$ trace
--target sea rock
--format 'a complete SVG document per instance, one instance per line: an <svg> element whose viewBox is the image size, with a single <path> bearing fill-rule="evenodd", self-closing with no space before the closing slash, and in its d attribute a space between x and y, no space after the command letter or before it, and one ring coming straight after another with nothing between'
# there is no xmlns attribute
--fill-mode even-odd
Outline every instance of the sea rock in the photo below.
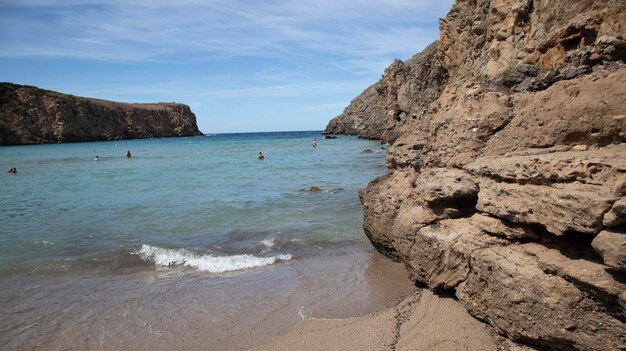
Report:
<svg viewBox="0 0 626 351"><path fill-rule="evenodd" d="M412 279L433 289L451 291L476 316L510 339L543 349L574 350L626 349L624 322L626 301L623 272L624 202L626 195L626 44L622 41L626 33L626 2L615 0L592 2L504 0L457 1L446 18L440 21L440 40L409 61L392 63L379 82L370 87L327 126L328 134L354 134L391 143L386 157L387 174L374 180L359 194L364 207L364 232L380 252L404 263Z"/></svg>
<svg viewBox="0 0 626 351"><path fill-rule="evenodd" d="M310 188L306 189L300 189L300 192L306 192L313 193L317 193L322 191L319 187L315 186L311 186Z"/></svg>
<svg viewBox="0 0 626 351"><path fill-rule="evenodd" d="M67 95L30 86L24 86L8 83L0 83L0 145L10 145L111 140L202 135L196 124L196 117L187 105L174 103L130 104Z"/></svg>
<svg viewBox="0 0 626 351"><path fill-rule="evenodd" d="M394 222L402 203L409 203L413 206L405 206L407 213L418 205L412 200L413 190L413 181L416 173L406 172L396 172L378 178L369 183L368 187L359 193L361 202L366 210L367 215L364 220L363 228L366 235L377 249L381 252L396 260L400 260L394 247L394 235L388 229L393 227Z"/></svg>

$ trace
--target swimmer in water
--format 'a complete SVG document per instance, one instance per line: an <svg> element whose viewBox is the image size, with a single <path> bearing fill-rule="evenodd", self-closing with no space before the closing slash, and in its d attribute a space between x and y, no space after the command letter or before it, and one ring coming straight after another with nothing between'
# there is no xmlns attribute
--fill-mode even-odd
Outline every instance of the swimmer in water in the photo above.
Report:
<svg viewBox="0 0 626 351"><path fill-rule="evenodd" d="M257 157L258 160L264 160L265 157L264 156L262 153L263 152L259 152L258 156Z"/></svg>
<svg viewBox="0 0 626 351"><path fill-rule="evenodd" d="M132 156L130 151L128 150L126 154L127 159L128 158L131 158Z"/></svg>

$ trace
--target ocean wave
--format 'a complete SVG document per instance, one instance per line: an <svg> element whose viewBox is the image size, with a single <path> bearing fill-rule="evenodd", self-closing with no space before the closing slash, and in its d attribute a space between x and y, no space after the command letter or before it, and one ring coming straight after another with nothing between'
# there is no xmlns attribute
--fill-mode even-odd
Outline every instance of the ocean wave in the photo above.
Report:
<svg viewBox="0 0 626 351"><path fill-rule="evenodd" d="M266 239L261 241L261 244L265 246L267 249L271 248L275 246L275 237L270 238L272 239Z"/></svg>
<svg viewBox="0 0 626 351"><path fill-rule="evenodd" d="M156 265L165 266L174 266L179 265L192 267L202 271L213 273L220 273L239 270L267 266L275 263L279 261L288 261L293 257L289 254L285 254L268 257L259 257L247 254L226 256L202 255L198 255L186 249L166 249L144 244L138 253L144 260L152 260Z"/></svg>

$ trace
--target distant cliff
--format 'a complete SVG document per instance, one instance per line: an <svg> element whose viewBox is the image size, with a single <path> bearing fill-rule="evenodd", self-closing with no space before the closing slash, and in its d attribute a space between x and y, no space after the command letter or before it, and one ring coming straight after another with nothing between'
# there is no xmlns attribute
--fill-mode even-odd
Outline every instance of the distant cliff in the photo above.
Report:
<svg viewBox="0 0 626 351"><path fill-rule="evenodd" d="M0 145L10 145L94 141L202 135L196 124L196 117L187 105L174 103L136 104L123 103L73 96L29 86L25 86L8 83L0 83Z"/></svg>
<svg viewBox="0 0 626 351"><path fill-rule="evenodd" d="M372 182L360 195L365 210L364 229L376 249L404 263L412 279L433 289L451 291L471 314L486 322L510 339L543 349L578 350L626 350L626 63L626 3L622 0L595 1L537 0L458 0L446 18L440 21L440 40L410 60L393 62L379 81L354 100L343 114L330 122L325 132L354 134L391 143L387 159L388 173Z"/></svg>

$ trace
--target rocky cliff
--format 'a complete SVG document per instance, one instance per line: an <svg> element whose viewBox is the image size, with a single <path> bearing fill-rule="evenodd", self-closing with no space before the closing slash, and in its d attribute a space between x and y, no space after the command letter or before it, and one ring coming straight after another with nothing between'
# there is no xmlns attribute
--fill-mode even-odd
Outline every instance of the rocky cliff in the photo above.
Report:
<svg viewBox="0 0 626 351"><path fill-rule="evenodd" d="M365 212L364 230L378 251L403 262L414 280L431 288L451 291L472 315L486 322L510 339L540 348L571 350L626 350L626 102L626 5L624 1L508 0L458 0L446 18L440 21L440 40L407 62L394 61L379 81L354 100L342 115L331 121L325 133L355 134L392 143L387 159L388 173L374 181L360 194Z"/></svg>
<svg viewBox="0 0 626 351"><path fill-rule="evenodd" d="M196 117L187 105L172 103L142 104L130 104L72 96L29 86L24 86L8 83L0 83L0 145L10 145L128 139L144 138L201 135L196 124Z"/></svg>

